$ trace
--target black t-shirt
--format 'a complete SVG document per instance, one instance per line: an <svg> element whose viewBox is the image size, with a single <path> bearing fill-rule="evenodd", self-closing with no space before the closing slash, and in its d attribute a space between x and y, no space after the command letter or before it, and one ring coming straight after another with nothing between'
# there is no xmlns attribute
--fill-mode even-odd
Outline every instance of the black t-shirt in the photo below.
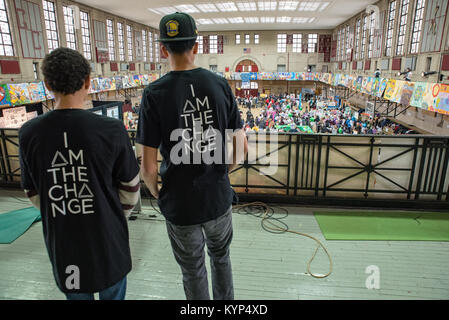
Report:
<svg viewBox="0 0 449 320"><path fill-rule="evenodd" d="M118 188L119 182L129 182L137 176L139 169L128 135L121 121L78 109L54 110L25 123L19 132L20 158L22 170L22 185L24 189L37 191L39 195L44 237L57 285L63 292L82 293L98 292L112 286L122 279L131 269L131 260L127 222L120 202ZM74 280L68 278L77 272L73 266L79 271L79 280L80 286L78 290L68 290L66 282Z"/></svg>
<svg viewBox="0 0 449 320"><path fill-rule="evenodd" d="M232 204L233 195L228 176L228 167L224 162L225 156L225 129L237 130L242 128L240 115L233 92L226 80L202 68L185 71L173 71L148 86L143 93L137 133L137 142L145 146L159 148L163 158L160 170L162 182L158 203L167 220L176 225L190 225L203 223L217 218L226 212ZM201 158L195 158L201 148L208 148L212 157L222 152L222 160L212 163ZM183 140L197 139L180 148ZM178 161L180 155L186 155L185 161ZM174 161L170 156L172 152L178 160ZM194 126L194 118L199 123L198 127ZM221 133L222 141L216 136Z"/></svg>

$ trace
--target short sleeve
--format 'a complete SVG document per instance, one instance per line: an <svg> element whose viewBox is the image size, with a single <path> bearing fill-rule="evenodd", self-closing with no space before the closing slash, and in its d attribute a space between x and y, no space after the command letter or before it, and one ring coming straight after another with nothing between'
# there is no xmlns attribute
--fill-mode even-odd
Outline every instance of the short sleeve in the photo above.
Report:
<svg viewBox="0 0 449 320"><path fill-rule="evenodd" d="M155 106L150 103L149 98L149 91L150 90L146 89L143 94L142 98L141 105L139 112L139 118L137 132L137 143L146 146L155 148L159 147L161 141L161 137L160 120Z"/></svg>
<svg viewBox="0 0 449 320"><path fill-rule="evenodd" d="M136 156L126 129L122 126L120 130L119 136L117 140L117 150L116 154L117 156L114 164L113 175L116 180L123 182L128 182L134 179L139 173L139 166L137 161Z"/></svg>
<svg viewBox="0 0 449 320"><path fill-rule="evenodd" d="M21 171L21 185L22 189L27 190L36 190L36 187L33 182L29 166L28 165L25 155L26 151L25 152L24 142L22 137L20 133L19 134L19 159Z"/></svg>
<svg viewBox="0 0 449 320"><path fill-rule="evenodd" d="M227 129L237 130L242 128L242 123L240 115L240 112L238 108L236 100L229 85L227 84L228 93L230 101L231 106L230 107L230 112L228 116L228 120Z"/></svg>

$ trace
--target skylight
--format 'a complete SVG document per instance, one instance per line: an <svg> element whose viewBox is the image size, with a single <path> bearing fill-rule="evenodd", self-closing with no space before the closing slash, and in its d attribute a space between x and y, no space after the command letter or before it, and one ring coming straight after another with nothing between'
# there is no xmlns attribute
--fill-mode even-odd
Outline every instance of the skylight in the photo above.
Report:
<svg viewBox="0 0 449 320"><path fill-rule="evenodd" d="M320 7L319 11L324 11L322 10L326 9L329 4L329 2L325 2L321 5L321 9Z"/></svg>
<svg viewBox="0 0 449 320"><path fill-rule="evenodd" d="M260 19L261 23L274 23L275 21L275 17L261 17Z"/></svg>
<svg viewBox="0 0 449 320"><path fill-rule="evenodd" d="M276 17L276 22L279 23L289 23L291 21L292 17L282 16L284 17Z"/></svg>
<svg viewBox="0 0 449 320"><path fill-rule="evenodd" d="M165 15L175 13L177 11L176 8L172 7L160 7L162 8L158 8L154 9L160 12Z"/></svg>
<svg viewBox="0 0 449 320"><path fill-rule="evenodd" d="M230 22L225 18L215 18L213 19L214 23L219 24L226 24Z"/></svg>
<svg viewBox="0 0 449 320"><path fill-rule="evenodd" d="M191 13L198 13L199 11L195 6L188 4L186 5L180 5L176 6L176 10L177 8L180 12Z"/></svg>
<svg viewBox="0 0 449 320"><path fill-rule="evenodd" d="M229 22L232 23L244 23L244 19L241 17L237 17L235 18L228 18Z"/></svg>
<svg viewBox="0 0 449 320"><path fill-rule="evenodd" d="M283 11L291 11L296 10L296 9L298 5L298 1L280 1L279 3L278 10Z"/></svg>
<svg viewBox="0 0 449 320"><path fill-rule="evenodd" d="M219 10L223 12L229 12L238 11L238 10L234 2L226 2L224 3L217 3L216 5Z"/></svg>
<svg viewBox="0 0 449 320"><path fill-rule="evenodd" d="M259 18L257 17L245 17L244 19L246 23L259 23Z"/></svg>
<svg viewBox="0 0 449 320"><path fill-rule="evenodd" d="M203 12L207 12L205 13L212 12L217 12L219 11L215 5L210 3L207 3L203 4L196 4L196 7L200 9Z"/></svg>
<svg viewBox="0 0 449 320"><path fill-rule="evenodd" d="M298 10L301 11L316 11L319 7L321 3L317 2L300 2Z"/></svg>
<svg viewBox="0 0 449 320"><path fill-rule="evenodd" d="M255 11L257 10L257 6L255 2L241 2L237 3L237 6L240 11Z"/></svg>
<svg viewBox="0 0 449 320"><path fill-rule="evenodd" d="M309 18L300 17L297 17L293 18L292 22L295 23L304 23L308 22Z"/></svg>
<svg viewBox="0 0 449 320"><path fill-rule="evenodd" d="M202 25L205 24L213 24L213 21L210 19L196 19L196 22Z"/></svg>
<svg viewBox="0 0 449 320"><path fill-rule="evenodd" d="M277 2L275 1L259 1L258 3L258 7L260 11L275 11L277 7Z"/></svg>
<svg viewBox="0 0 449 320"><path fill-rule="evenodd" d="M147 8L148 10L154 13L161 15L161 12L160 12L156 10L151 8Z"/></svg>

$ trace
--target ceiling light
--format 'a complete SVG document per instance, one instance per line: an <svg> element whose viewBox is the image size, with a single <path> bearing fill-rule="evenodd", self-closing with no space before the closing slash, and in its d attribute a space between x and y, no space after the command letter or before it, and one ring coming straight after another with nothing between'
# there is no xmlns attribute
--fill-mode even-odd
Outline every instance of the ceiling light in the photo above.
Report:
<svg viewBox="0 0 449 320"><path fill-rule="evenodd" d="M279 23L289 23L291 21L292 17L288 17L285 16L281 17L276 17L276 22Z"/></svg>
<svg viewBox="0 0 449 320"><path fill-rule="evenodd" d="M259 23L259 18L257 17L245 17L244 19L246 23Z"/></svg>
<svg viewBox="0 0 449 320"><path fill-rule="evenodd" d="M207 4L197 4L196 7L197 7L203 12L207 12L205 13L212 12L217 12L219 11L215 5L210 3L205 3Z"/></svg>
<svg viewBox="0 0 449 320"><path fill-rule="evenodd" d="M226 24L230 22L225 18L215 18L213 19L214 23L219 24Z"/></svg>
<svg viewBox="0 0 449 320"><path fill-rule="evenodd" d="M319 8L320 4L319 2L300 2L298 10L301 11L315 11Z"/></svg>
<svg viewBox="0 0 449 320"><path fill-rule="evenodd" d="M258 7L260 11L275 11L277 6L277 2L275 1L259 1L258 3Z"/></svg>
<svg viewBox="0 0 449 320"><path fill-rule="evenodd" d="M237 6L240 11L255 11L257 10L257 6L255 2L241 2L237 3Z"/></svg>
<svg viewBox="0 0 449 320"><path fill-rule="evenodd" d="M298 1L280 1L279 3L278 10L283 11L289 11L296 10L296 9L298 5Z"/></svg>
<svg viewBox="0 0 449 320"><path fill-rule="evenodd" d="M314 21L315 21L315 19L317 18L314 17L310 18L308 22L310 23Z"/></svg>
<svg viewBox="0 0 449 320"><path fill-rule="evenodd" d="M229 22L232 23L244 23L244 19L241 17L237 17L235 18L228 18Z"/></svg>
<svg viewBox="0 0 449 320"><path fill-rule="evenodd" d="M175 8L182 12L189 13L197 13L200 11L197 8L192 5L179 5Z"/></svg>
<svg viewBox="0 0 449 320"><path fill-rule="evenodd" d="M210 19L196 19L196 23L197 22L202 25L205 24L213 24L214 22Z"/></svg>
<svg viewBox="0 0 449 320"><path fill-rule="evenodd" d="M234 2L226 2L224 3L217 3L216 5L219 10L223 12L227 12L238 11L238 10Z"/></svg>

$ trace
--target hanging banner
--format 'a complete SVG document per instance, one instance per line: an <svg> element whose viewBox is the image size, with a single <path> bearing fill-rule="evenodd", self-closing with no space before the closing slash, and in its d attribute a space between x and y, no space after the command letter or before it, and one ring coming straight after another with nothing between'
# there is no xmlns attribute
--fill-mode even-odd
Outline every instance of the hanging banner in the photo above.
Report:
<svg viewBox="0 0 449 320"><path fill-rule="evenodd" d="M396 80L392 79L391 78L388 82L388 83L385 90L384 97L386 100L390 100L391 102L394 93L395 91L396 84Z"/></svg>
<svg viewBox="0 0 449 320"><path fill-rule="evenodd" d="M431 111L440 113L445 114L449 114L449 85L441 84L433 84L431 90L432 102L429 106L428 110Z"/></svg>
<svg viewBox="0 0 449 320"><path fill-rule="evenodd" d="M414 89L411 100L410 101L410 105L415 107L422 108L423 108L423 102L424 96L427 92L427 89L429 84L425 82L416 82L414 88ZM424 107L425 110L429 107Z"/></svg>
<svg viewBox="0 0 449 320"><path fill-rule="evenodd" d="M400 99L399 103L403 105L404 106L409 106L410 102L413 92L415 84L414 82L407 82L403 84L401 93L400 94Z"/></svg>
<svg viewBox="0 0 449 320"><path fill-rule="evenodd" d="M384 93L388 83L388 79L383 78L380 80L379 87L379 88L377 92L377 97L382 98L384 95Z"/></svg>

